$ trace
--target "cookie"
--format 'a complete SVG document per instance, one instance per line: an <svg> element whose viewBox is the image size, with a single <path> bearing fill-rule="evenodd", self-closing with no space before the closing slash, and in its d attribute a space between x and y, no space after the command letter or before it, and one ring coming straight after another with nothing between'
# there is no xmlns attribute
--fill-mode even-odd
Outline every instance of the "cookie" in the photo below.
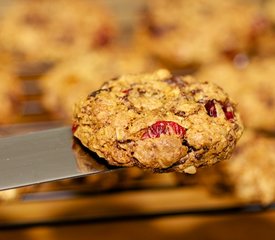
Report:
<svg viewBox="0 0 275 240"><path fill-rule="evenodd" d="M275 72L274 66L275 62L275 58L268 58L264 59L255 59L250 61L247 59L241 63L232 64L228 62L221 62L212 65L206 66L199 71L197 75L198 78L204 81L211 81L217 84L226 90L231 97L237 102L242 119L246 127L259 129L267 131L275 131L275 84L273 80Z"/></svg>
<svg viewBox="0 0 275 240"><path fill-rule="evenodd" d="M117 31L115 19L106 7L102 5L102 1L95 1L81 0L77 1L71 0L44 0L40 1L32 0L21 0L9 5L1 19L0 28L0 48L12 53L17 57L19 61L27 61L34 62L39 61L50 62L65 58L69 56L73 56L78 53L84 53L98 49L106 48L110 46L114 39Z"/></svg>
<svg viewBox="0 0 275 240"><path fill-rule="evenodd" d="M236 147L229 161L224 161L210 168L199 171L195 176L191 176L192 183L197 185L204 186L209 192L221 195L222 194L231 194L237 197L247 203L256 202L265 205L272 203L275 199L275 183L274 179L275 169L275 140L274 135L268 135L261 132L246 129ZM182 176L178 175L178 176L182 182L187 180Z"/></svg>
<svg viewBox="0 0 275 240"><path fill-rule="evenodd" d="M152 73L132 75L124 75L117 79L109 81L98 90L92 93L85 99L76 105L73 117L74 122L73 127L74 136L80 140L82 144L108 161L112 165L129 167L136 166L158 172L179 171L177 172L195 173L198 167L212 165L222 160L229 158L242 132L242 124L234 104L222 89L211 83L201 83L191 77L174 76L168 71L162 69Z"/></svg>
<svg viewBox="0 0 275 240"><path fill-rule="evenodd" d="M267 25L258 24L266 19L260 5L255 2L234 0L228 1L206 0L197 1L187 0L183 1L179 0L174 1L164 0L154 0L152 1L147 1L147 7L143 15L143 20L137 30L136 37L136 41L155 56L167 64L177 67L183 67L193 65L198 65L218 59L222 57L231 58L240 52L249 53L254 50L254 43L256 39L266 31Z"/></svg>
<svg viewBox="0 0 275 240"><path fill-rule="evenodd" d="M71 119L73 108L73 104L80 98L89 94L89 92L98 89L103 83L111 78L120 76L118 74L140 73L146 71L155 70L156 64L146 55L133 51L131 51L120 48L112 51L97 52L86 54L68 59L56 65L54 68L47 72L40 82L40 86L43 92L43 97L42 101L45 107L58 118L62 118L70 121Z"/></svg>
<svg viewBox="0 0 275 240"><path fill-rule="evenodd" d="M259 201L264 204L268 204L274 201L275 197L275 183L274 179L275 173L275 138L268 137L254 132L247 131L238 145L230 162L229 160L224 167L226 173L228 177L227 181L232 185L237 196L247 201Z"/></svg>
<svg viewBox="0 0 275 240"><path fill-rule="evenodd" d="M262 26L267 26L267 30L263 35L262 33L260 37L257 41L258 48L258 54L262 56L274 56L275 52L274 40L275 38L275 31L274 27L275 21L275 2L272 0L267 0L262 2L263 9L266 16L266 20L262 21L259 22L259 26L264 27Z"/></svg>
<svg viewBox="0 0 275 240"><path fill-rule="evenodd" d="M23 87L20 81L17 77L15 71L12 60L9 56L4 54L0 54L0 78L1 82L0 87L0 103L1 101L0 110L0 124L13 123L18 120L21 113L21 107L23 92Z"/></svg>

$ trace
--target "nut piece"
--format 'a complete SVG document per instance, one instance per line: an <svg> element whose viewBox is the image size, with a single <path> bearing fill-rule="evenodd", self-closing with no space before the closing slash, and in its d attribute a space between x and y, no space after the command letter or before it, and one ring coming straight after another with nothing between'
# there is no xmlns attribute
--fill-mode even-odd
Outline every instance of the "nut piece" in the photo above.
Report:
<svg viewBox="0 0 275 240"><path fill-rule="evenodd" d="M197 171L195 166L190 166L184 169L185 174L186 173L191 174L195 174Z"/></svg>

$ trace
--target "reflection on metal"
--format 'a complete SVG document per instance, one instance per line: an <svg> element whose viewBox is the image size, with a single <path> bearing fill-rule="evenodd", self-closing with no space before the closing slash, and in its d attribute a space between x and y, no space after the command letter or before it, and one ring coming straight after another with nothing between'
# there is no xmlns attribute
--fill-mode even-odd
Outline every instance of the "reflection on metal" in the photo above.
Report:
<svg viewBox="0 0 275 240"><path fill-rule="evenodd" d="M97 160L96 155L89 153L87 149L83 150L79 144L73 141L73 138L70 127L63 127L54 129L27 134L19 136L0 138L0 190L8 189L46 182L54 181L69 178L74 178L92 174L105 172L116 169L106 165L102 165L103 160Z"/></svg>
<svg viewBox="0 0 275 240"><path fill-rule="evenodd" d="M76 158L78 168L80 172L90 174L90 173L96 171L94 170L101 171L109 171L113 170L118 169L118 167L114 167L107 164L107 162L103 159L99 158L94 152L92 152L81 144L81 142L76 138L74 138L72 147Z"/></svg>

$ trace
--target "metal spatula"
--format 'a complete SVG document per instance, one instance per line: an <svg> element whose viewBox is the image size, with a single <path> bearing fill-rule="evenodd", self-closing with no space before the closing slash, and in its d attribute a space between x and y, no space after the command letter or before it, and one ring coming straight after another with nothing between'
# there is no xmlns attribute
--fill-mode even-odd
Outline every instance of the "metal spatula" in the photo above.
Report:
<svg viewBox="0 0 275 240"><path fill-rule="evenodd" d="M0 190L14 188L29 185L52 181L68 178L72 178L79 177L91 174L103 173L109 171L119 169L105 164L104 160L100 159L94 154L83 147L77 140L73 138L70 127L63 127L60 128L36 132L24 135L10 137L0 138Z"/></svg>

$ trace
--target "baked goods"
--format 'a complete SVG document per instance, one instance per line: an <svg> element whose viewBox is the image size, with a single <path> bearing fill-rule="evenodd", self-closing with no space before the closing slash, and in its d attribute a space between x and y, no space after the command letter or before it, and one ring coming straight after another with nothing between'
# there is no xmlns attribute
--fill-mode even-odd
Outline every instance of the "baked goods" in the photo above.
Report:
<svg viewBox="0 0 275 240"><path fill-rule="evenodd" d="M260 202L264 205L272 203L275 199L275 183L274 179L275 173L275 140L274 136L265 134L258 132L249 130L245 130L241 139L238 143L230 161L224 161L210 169L206 169L206 171L202 171L197 174L198 178L196 179L196 183L205 185L212 191L221 193L221 190L225 190L226 193L230 192L239 198L246 202Z"/></svg>
<svg viewBox="0 0 275 240"><path fill-rule="evenodd" d="M261 129L268 131L275 131L275 83L273 80L275 74L275 70L274 66L275 62L275 58L268 58L266 59L255 59L251 61L246 61L237 64L237 66L228 62L220 62L216 64L206 66L200 70L197 75L198 78L204 81L211 81L225 89L228 93L238 104L238 105L242 119L246 127Z"/></svg>
<svg viewBox="0 0 275 240"><path fill-rule="evenodd" d="M224 161L210 168L201 170L194 176L190 176L191 180L182 175L177 175L179 181L183 184L189 180L192 184L204 186L212 193L220 195L229 193L237 197L245 202L257 202L266 205L272 203L275 199L275 139L273 135L246 129L236 147L229 161Z"/></svg>
<svg viewBox="0 0 275 240"><path fill-rule="evenodd" d="M21 82L17 76L15 64L14 59L8 53L0 52L0 82L1 80L0 89L0 103L1 101L0 110L0 124L13 123L17 121L22 113L21 111L21 107L23 95L23 86Z"/></svg>
<svg viewBox="0 0 275 240"><path fill-rule="evenodd" d="M259 201L266 205L275 200L275 178L274 180L275 172L275 138L269 137L252 132L247 131L238 145L231 160L227 162L224 167L228 178L227 180L232 185L237 196L247 201Z"/></svg>
<svg viewBox="0 0 275 240"><path fill-rule="evenodd" d="M74 103L80 98L99 88L104 82L123 73L138 73L146 71L154 70L156 65L147 55L133 51L126 50L121 48L113 51L95 52L71 58L58 64L43 77L40 82L40 85L43 92L43 98L42 100L45 107L57 117L69 120L71 120L72 112Z"/></svg>
<svg viewBox="0 0 275 240"><path fill-rule="evenodd" d="M1 101L0 110L0 124L7 123L11 123L17 120L21 113L21 106L20 106L22 98L23 93L23 89L20 80L16 76L15 69L13 65L13 60L10 56L0 53L0 82L1 80L0 89L0 103Z"/></svg>
<svg viewBox="0 0 275 240"><path fill-rule="evenodd" d="M6 10L1 20L0 27L0 48L8 51L14 54L20 61L29 61L34 62L39 61L50 62L80 53L85 53L91 51L108 47L114 39L116 34L116 26L114 18L102 3L102 1L98 1L80 0L76 1L72 0L42 0L38 1L34 0L21 0L13 3Z"/></svg>
<svg viewBox="0 0 275 240"><path fill-rule="evenodd" d="M265 19L263 12L259 5L254 1L243 1L233 0L229 1L207 0L194 1L190 0L178 0L174 1L164 0L154 0L152 1L147 1L147 8L143 16L143 21L137 31L136 38L140 45L141 45L158 58L168 64L178 67L182 67L187 65L207 63L220 58L224 56L232 58L239 52L250 53L254 50L254 44L257 38L265 32L268 26L262 23Z"/></svg>
<svg viewBox="0 0 275 240"><path fill-rule="evenodd" d="M107 82L98 90L93 92L76 106L73 117L74 121L73 129L74 135L88 148L107 160L109 164L120 166L135 166L150 169L156 172L179 171L177 172L195 173L198 167L214 164L219 161L229 158L242 131L242 125L234 104L221 88L209 83L201 83L190 77L173 76L168 70L159 70L150 74L128 75Z"/></svg>
<svg viewBox="0 0 275 240"><path fill-rule="evenodd" d="M265 26L267 27L267 31L263 34L262 33L260 37L257 41L258 54L262 56L274 56L275 50L274 39L275 41L275 31L274 27L275 21L275 2L272 0L267 0L262 2L263 9L266 16L266 20L262 21L259 23L261 26Z"/></svg>

